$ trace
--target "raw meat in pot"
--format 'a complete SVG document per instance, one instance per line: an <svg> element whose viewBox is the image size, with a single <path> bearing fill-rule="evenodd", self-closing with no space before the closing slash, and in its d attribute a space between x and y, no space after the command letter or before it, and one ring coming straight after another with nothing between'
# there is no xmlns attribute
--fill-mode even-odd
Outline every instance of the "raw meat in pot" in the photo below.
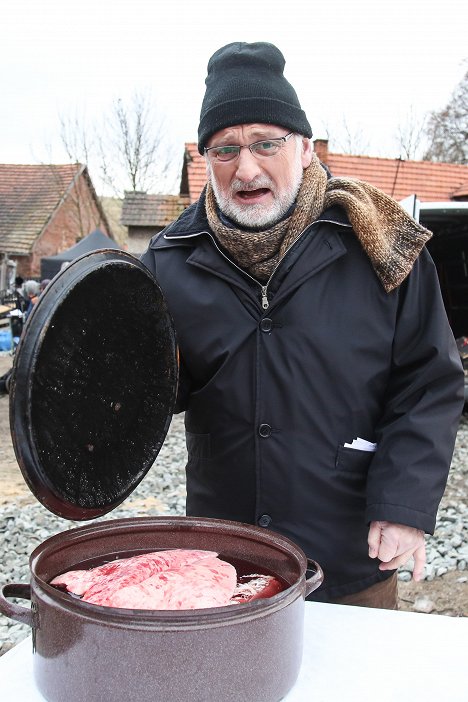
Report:
<svg viewBox="0 0 468 702"><path fill-rule="evenodd" d="M158 573L138 584L121 588L103 601L98 597L87 598L88 602L110 606L139 609L174 610L194 609L224 606L228 604L236 585L236 571L232 565L218 558L206 558L192 564L175 569L171 569Z"/></svg>
<svg viewBox="0 0 468 702"><path fill-rule="evenodd" d="M174 549L166 551L158 551L113 561L89 570L73 570L56 577L51 581L52 585L63 586L70 592L80 596L84 601L97 605L120 608L160 610L174 610L195 609L240 604L273 596L284 588L274 576L255 574L241 577L238 584L236 571L233 565L219 558L217 552L197 550Z"/></svg>
<svg viewBox="0 0 468 702"><path fill-rule="evenodd" d="M203 558L216 557L218 553L211 551L184 549L173 549L175 550L151 552L128 558L116 560L88 570L74 570L66 572L56 577L51 581L51 585L63 586L70 592L82 596L94 596L100 593L104 596L121 587L138 583L156 573L161 571L195 562Z"/></svg>
<svg viewBox="0 0 468 702"><path fill-rule="evenodd" d="M242 576L235 589L233 596L231 597L230 604L236 604L250 602L255 600L269 598L280 592L283 588L282 584L274 576L266 575L253 574L248 576Z"/></svg>
<svg viewBox="0 0 468 702"><path fill-rule="evenodd" d="M168 551L153 552L134 557L113 561L89 570L69 571L51 580L52 585L65 586L68 591L81 596L84 601L103 606L138 609L189 609L222 606L228 604L236 585L236 570L232 565L218 558L218 553L211 551L175 549Z"/></svg>

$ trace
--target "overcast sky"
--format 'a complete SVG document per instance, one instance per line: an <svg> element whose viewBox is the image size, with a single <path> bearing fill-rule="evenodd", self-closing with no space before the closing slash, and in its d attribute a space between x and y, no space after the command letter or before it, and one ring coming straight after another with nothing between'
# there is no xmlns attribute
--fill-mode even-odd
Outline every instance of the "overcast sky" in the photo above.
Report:
<svg viewBox="0 0 468 702"><path fill-rule="evenodd" d="M294 86L317 138L329 136L331 150L340 151L333 139L343 138L344 123L368 145L367 154L394 157L400 156L395 136L399 126L411 119L422 119L426 112L444 107L468 66L468 3L464 0L447 0L435 3L428 0L360 0L267 2L263 0L168 0L74 0L17 0L3 4L0 32L0 162L32 163L51 158L57 162L66 161L59 140L59 115L82 113L90 120L109 111L115 98L129 99L137 91L151 94L167 117L173 139L178 142L195 141L208 59L217 48L231 41L271 41L286 55L286 76Z"/></svg>

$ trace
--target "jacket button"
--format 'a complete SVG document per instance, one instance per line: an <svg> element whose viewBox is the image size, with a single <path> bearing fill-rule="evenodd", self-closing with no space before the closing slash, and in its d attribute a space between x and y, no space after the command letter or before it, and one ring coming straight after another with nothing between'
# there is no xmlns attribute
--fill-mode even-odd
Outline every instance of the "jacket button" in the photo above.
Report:
<svg viewBox="0 0 468 702"><path fill-rule="evenodd" d="M269 526L272 520L272 518L267 514L262 514L258 520L259 527L260 526L265 528Z"/></svg>
<svg viewBox="0 0 468 702"><path fill-rule="evenodd" d="M271 319L269 318L265 318L261 320L260 324L260 328L263 332L268 333L270 333L273 327L273 323Z"/></svg>
<svg viewBox="0 0 468 702"><path fill-rule="evenodd" d="M268 438L270 435L272 430L270 425L266 424L261 424L258 429L259 435L263 438Z"/></svg>

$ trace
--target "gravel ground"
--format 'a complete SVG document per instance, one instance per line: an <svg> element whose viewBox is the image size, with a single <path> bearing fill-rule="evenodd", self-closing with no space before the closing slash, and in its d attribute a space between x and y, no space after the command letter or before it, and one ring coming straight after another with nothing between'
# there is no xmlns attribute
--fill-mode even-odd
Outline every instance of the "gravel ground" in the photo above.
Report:
<svg viewBox="0 0 468 702"><path fill-rule="evenodd" d="M450 592L464 592L465 602L467 593L468 549L468 418L464 416L461 422L448 485L439 511L436 535L427 542L428 555L425 579L428 584L434 584L449 576ZM185 481L184 470L186 453L182 417L178 416L173 419L167 438L155 464L140 485L126 501L109 515L96 521L125 517L163 515L183 515L185 502ZM0 507L0 547L1 583L28 583L30 579L28 560L32 550L50 536L84 523L64 520L51 514L38 503L31 504L29 500L22 503L20 499ZM423 594L409 582L411 578L411 568L404 567L399 574L403 594L412 593L411 599L403 598L403 602L411 603L404 608L422 612L430 612L438 609L430 595ZM29 628L0 615L0 655L31 632ZM463 616L468 614L463 603L459 608L443 610L442 613ZM16 600L25 607L25 600Z"/></svg>

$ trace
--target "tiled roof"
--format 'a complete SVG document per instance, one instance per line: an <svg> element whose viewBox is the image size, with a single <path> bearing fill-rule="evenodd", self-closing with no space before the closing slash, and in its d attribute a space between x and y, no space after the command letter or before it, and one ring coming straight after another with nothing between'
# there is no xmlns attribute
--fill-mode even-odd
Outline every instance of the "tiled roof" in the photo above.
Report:
<svg viewBox="0 0 468 702"><path fill-rule="evenodd" d="M393 197L398 201L414 193L420 201L449 201L467 191L468 187L468 166L426 161L416 161L336 154L330 153L328 157L328 167L334 176L353 177L371 183Z"/></svg>
<svg viewBox="0 0 468 702"><path fill-rule="evenodd" d="M176 195L148 194L141 192L126 192L122 208L121 224L128 226L140 226L165 227L177 218L190 203L188 196Z"/></svg>
<svg viewBox="0 0 468 702"><path fill-rule="evenodd" d="M403 161L405 160L328 153L327 164L334 176L353 177L371 183L396 199L397 201L414 194L422 201L447 201L468 196L468 166L424 161ZM186 159L184 168L188 182L186 188L191 202L197 201L206 181L205 164L204 159L198 152L196 144L186 143ZM181 181L184 185L184 173Z"/></svg>
<svg viewBox="0 0 468 702"><path fill-rule="evenodd" d="M86 168L80 164L66 165L22 165L0 164L0 250L13 254L29 254L33 244L48 222L77 176Z"/></svg>

